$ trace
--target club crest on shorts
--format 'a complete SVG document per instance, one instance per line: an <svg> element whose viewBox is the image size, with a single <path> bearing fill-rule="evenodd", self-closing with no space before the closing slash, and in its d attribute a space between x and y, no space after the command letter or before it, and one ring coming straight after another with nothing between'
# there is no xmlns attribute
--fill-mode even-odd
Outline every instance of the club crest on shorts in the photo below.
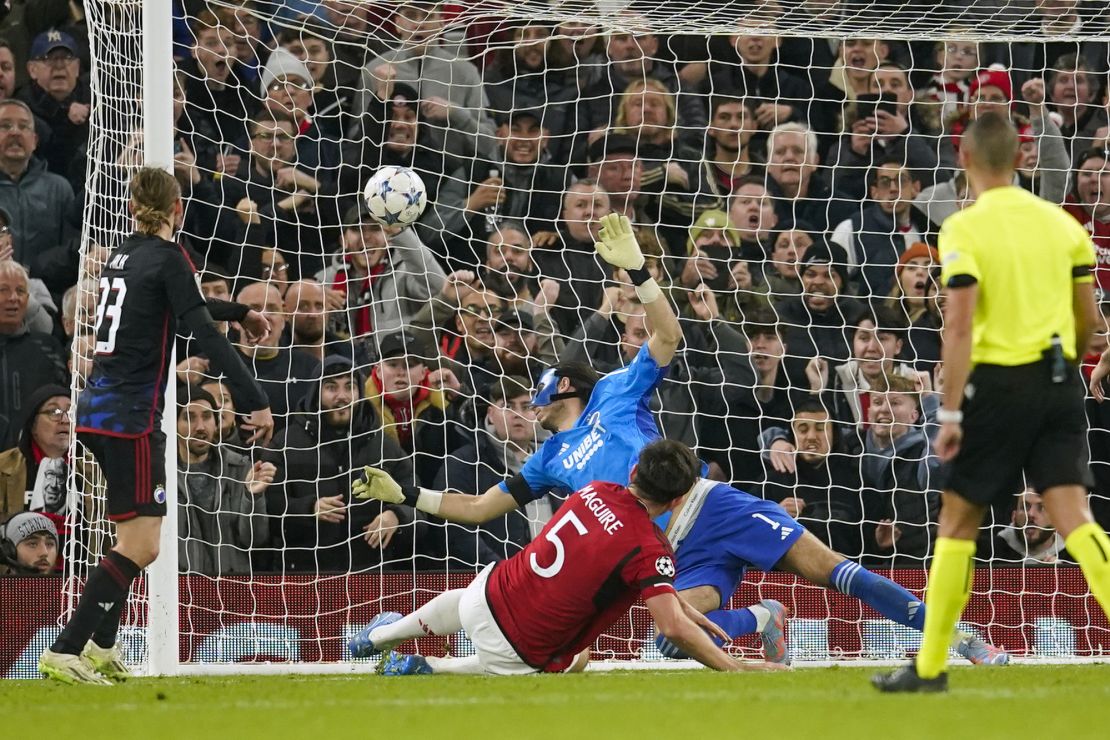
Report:
<svg viewBox="0 0 1110 740"><path fill-rule="evenodd" d="M656 559L655 565L657 572L662 575L669 578L674 577L676 571L672 559L668 556L662 556Z"/></svg>
<svg viewBox="0 0 1110 740"><path fill-rule="evenodd" d="M165 503L167 496L165 488L162 484L158 484L153 491L153 498L156 503L161 504Z"/></svg>

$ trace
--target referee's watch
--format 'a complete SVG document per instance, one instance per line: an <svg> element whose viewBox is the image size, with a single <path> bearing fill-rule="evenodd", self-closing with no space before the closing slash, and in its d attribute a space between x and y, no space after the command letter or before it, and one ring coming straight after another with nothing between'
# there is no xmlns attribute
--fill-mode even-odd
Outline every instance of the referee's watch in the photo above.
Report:
<svg viewBox="0 0 1110 740"><path fill-rule="evenodd" d="M936 421L943 424L946 423L953 423L960 424L963 420L963 415L962 410L951 410L942 408L937 410L936 415Z"/></svg>

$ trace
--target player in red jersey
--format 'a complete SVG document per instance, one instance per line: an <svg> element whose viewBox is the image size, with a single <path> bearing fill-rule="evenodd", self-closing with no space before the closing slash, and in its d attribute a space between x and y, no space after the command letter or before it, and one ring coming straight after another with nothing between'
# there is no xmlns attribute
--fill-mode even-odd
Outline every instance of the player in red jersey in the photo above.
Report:
<svg viewBox="0 0 1110 740"><path fill-rule="evenodd" d="M701 464L691 450L677 441L659 440L644 447L627 488L611 483L593 482L571 496L533 542L510 559L486 567L467 588L445 592L408 616L392 613L379 614L359 645L352 645L352 654L371 655L386 651L406 640L426 635L450 635L464 629L476 648L476 655L462 658L429 658L391 653L382 661L382 672L393 675L424 673L484 673L507 675L582 670L597 637L642 597L660 632L684 646L688 655L716 670L777 669L773 664L740 664L716 646L706 631L720 637L719 628L679 599L671 582L675 574L671 545L651 519L672 508L700 474ZM381 485L397 485L387 477L380 477Z"/></svg>

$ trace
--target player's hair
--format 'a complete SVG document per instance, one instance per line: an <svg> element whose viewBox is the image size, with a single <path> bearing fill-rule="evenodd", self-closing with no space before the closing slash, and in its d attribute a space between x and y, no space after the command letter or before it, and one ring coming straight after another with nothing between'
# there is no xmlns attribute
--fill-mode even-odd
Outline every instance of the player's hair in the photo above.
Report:
<svg viewBox="0 0 1110 740"><path fill-rule="evenodd" d="M180 187L174 176L164 170L154 167L142 167L132 177L129 188L132 209L138 232L149 235L155 234L166 224L172 225L174 206L181 197Z"/></svg>
<svg viewBox="0 0 1110 740"><path fill-rule="evenodd" d="M643 448L639 457L634 477L631 483L642 497L654 503L665 504L687 493L700 475L701 463L691 449L684 444L675 440L659 439Z"/></svg>
<svg viewBox="0 0 1110 740"><path fill-rule="evenodd" d="M570 361L562 361L553 365L557 377L570 379L577 395L581 398L584 403L588 401L594 387L601 376L589 363Z"/></svg>
<svg viewBox="0 0 1110 740"><path fill-rule="evenodd" d="M1003 174L1013 169L1020 144L1018 133L1012 122L1006 117L992 111L977 117L963 134L962 146L968 148L969 155L976 165L994 174Z"/></svg>

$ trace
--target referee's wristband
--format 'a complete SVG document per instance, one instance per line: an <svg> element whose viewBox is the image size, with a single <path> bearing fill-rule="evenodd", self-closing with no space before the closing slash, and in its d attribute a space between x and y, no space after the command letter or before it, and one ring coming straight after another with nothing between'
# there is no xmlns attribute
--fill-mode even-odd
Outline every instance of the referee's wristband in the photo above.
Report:
<svg viewBox="0 0 1110 740"><path fill-rule="evenodd" d="M936 413L936 420L940 423L953 423L960 424L963 420L963 415L962 410L952 410L941 408Z"/></svg>

